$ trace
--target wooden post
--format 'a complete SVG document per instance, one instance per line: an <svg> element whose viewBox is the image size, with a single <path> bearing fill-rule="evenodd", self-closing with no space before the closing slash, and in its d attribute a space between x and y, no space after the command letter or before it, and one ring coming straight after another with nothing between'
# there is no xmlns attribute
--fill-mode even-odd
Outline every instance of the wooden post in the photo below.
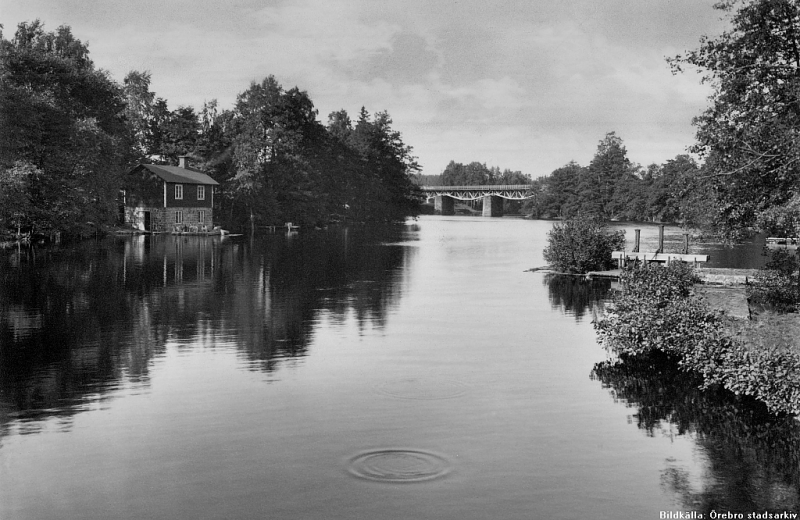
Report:
<svg viewBox="0 0 800 520"><path fill-rule="evenodd" d="M640 242L640 229L635 229L635 240L633 252L637 253L639 252Z"/></svg>
<svg viewBox="0 0 800 520"><path fill-rule="evenodd" d="M688 254L689 252L689 236L688 232L683 234L684 237L683 254Z"/></svg>
<svg viewBox="0 0 800 520"><path fill-rule="evenodd" d="M664 251L664 230L665 226L660 224L659 229L659 243L657 253L663 253Z"/></svg>

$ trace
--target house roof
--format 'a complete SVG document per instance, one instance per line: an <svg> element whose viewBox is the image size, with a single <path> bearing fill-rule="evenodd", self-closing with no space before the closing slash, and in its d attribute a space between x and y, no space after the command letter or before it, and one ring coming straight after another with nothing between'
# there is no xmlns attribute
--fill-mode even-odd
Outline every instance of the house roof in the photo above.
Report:
<svg viewBox="0 0 800 520"><path fill-rule="evenodd" d="M137 168L142 167L148 170L166 182L190 184L218 185L219 183L206 174L188 169L174 166L157 165L149 164L140 164Z"/></svg>

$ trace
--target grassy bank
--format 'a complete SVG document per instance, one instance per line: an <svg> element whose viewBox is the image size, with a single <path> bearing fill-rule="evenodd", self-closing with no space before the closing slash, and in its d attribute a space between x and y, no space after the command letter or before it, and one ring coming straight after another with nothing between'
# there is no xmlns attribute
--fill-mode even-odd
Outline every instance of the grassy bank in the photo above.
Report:
<svg viewBox="0 0 800 520"><path fill-rule="evenodd" d="M657 350L676 357L682 370L697 372L702 376L702 387L721 386L737 394L752 396L766 404L773 413L800 413L800 352L795 340L800 325L788 315L780 316L764 313L757 315L755 320L733 320L711 309L694 294L693 287L698 280L692 268L677 262L665 267L644 266L623 270L620 282L621 289L600 319L595 322L599 342L612 352L624 358L646 354Z"/></svg>

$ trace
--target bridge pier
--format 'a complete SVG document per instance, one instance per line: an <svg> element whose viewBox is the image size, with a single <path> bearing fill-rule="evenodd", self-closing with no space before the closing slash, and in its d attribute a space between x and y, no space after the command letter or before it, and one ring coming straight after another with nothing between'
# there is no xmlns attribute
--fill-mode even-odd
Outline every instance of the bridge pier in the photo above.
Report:
<svg viewBox="0 0 800 520"><path fill-rule="evenodd" d="M452 197L446 196L436 196L434 202L434 214L440 215L451 216L455 214L455 201Z"/></svg>
<svg viewBox="0 0 800 520"><path fill-rule="evenodd" d="M503 217L503 201L502 197L497 196L493 195L483 196L483 209L482 216L487 217Z"/></svg>

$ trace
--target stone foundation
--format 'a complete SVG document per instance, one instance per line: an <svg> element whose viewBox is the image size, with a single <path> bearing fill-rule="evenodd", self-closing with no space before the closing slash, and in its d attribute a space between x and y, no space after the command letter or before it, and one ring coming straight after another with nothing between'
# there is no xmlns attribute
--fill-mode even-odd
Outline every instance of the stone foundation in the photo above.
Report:
<svg viewBox="0 0 800 520"><path fill-rule="evenodd" d="M150 212L150 231L157 232L168 232L177 230L186 231L202 231L205 226L206 231L213 229L213 210L209 208L163 208L127 207L125 211L125 223L130 225L135 229L145 231L145 212ZM182 222L176 222L176 212L182 212ZM204 217L199 216L204 211Z"/></svg>
<svg viewBox="0 0 800 520"><path fill-rule="evenodd" d="M493 195L483 196L483 206L482 215L485 217L503 217L503 201L502 197L497 196Z"/></svg>
<svg viewBox="0 0 800 520"><path fill-rule="evenodd" d="M454 215L455 213L454 206L455 200L448 196L435 196L434 209L435 214L440 215Z"/></svg>

